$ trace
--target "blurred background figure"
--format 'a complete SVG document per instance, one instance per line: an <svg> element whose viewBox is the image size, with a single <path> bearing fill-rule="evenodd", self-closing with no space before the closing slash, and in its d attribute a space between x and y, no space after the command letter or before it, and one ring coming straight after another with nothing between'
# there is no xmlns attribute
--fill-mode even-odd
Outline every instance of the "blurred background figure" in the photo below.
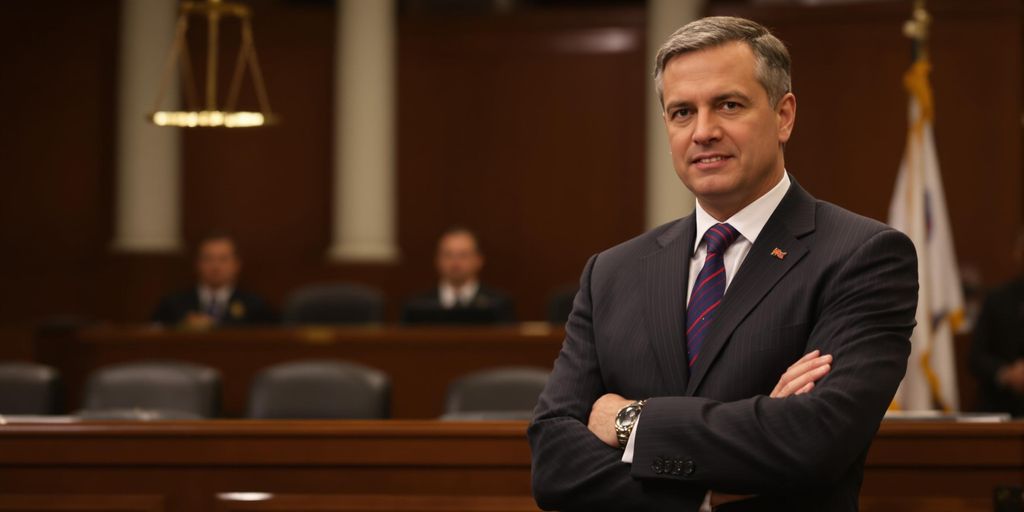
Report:
<svg viewBox="0 0 1024 512"><path fill-rule="evenodd" d="M991 291L985 301L974 328L970 359L971 367L978 380L978 409L984 411L1007 412L1016 417L1024 416L1024 271L1024 239L1024 228L1018 234L1014 249L1014 258L1018 265L1018 277L1011 281Z"/></svg>
<svg viewBox="0 0 1024 512"><path fill-rule="evenodd" d="M513 302L506 294L481 284L479 277L484 261L477 236L466 227L453 227L444 231L438 241L435 263L439 278L438 286L407 301L403 309L402 318L403 323L511 323L516 321Z"/></svg>
<svg viewBox="0 0 1024 512"><path fill-rule="evenodd" d="M213 235L200 240L197 253L196 264L198 283L195 287L165 296L161 301L152 317L153 321L162 324L201 329L221 325L236 325L266 323L272 321L273 317L264 300L254 294L239 290L235 287L242 266L234 240L226 235Z"/></svg>

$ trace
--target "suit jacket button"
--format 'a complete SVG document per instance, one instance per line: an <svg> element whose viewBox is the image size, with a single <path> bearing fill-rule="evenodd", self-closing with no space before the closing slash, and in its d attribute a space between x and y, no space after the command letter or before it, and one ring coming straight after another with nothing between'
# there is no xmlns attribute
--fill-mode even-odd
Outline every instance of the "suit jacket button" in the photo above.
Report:
<svg viewBox="0 0 1024 512"><path fill-rule="evenodd" d="M682 464L683 464L681 459L672 459L671 464L670 473L674 476L678 476L682 474Z"/></svg>
<svg viewBox="0 0 1024 512"><path fill-rule="evenodd" d="M691 459L686 459L682 464L681 470L683 475L687 477L691 476L695 473L696 467L695 462Z"/></svg>
<svg viewBox="0 0 1024 512"><path fill-rule="evenodd" d="M665 470L665 461L660 457L656 457L651 466L652 471L656 474L663 474Z"/></svg>

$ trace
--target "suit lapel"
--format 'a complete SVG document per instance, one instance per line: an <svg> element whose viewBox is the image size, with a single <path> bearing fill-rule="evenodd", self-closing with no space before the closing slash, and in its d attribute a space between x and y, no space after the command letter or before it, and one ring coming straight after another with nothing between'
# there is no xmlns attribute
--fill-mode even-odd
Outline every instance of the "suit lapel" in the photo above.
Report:
<svg viewBox="0 0 1024 512"><path fill-rule="evenodd" d="M692 215L680 220L657 240L663 247L643 259L646 291L644 295L646 303L644 308L652 346L670 393L678 396L685 391L688 377L683 330L685 311L685 296L688 280L689 264L696 228L695 219Z"/></svg>
<svg viewBox="0 0 1024 512"><path fill-rule="evenodd" d="M690 375L685 395L693 395L718 355L736 328L773 288L808 252L807 244L798 238L814 230L814 200L793 179L790 189L757 238L726 291L716 316L711 326L696 363L690 370ZM786 254L777 253L776 248Z"/></svg>

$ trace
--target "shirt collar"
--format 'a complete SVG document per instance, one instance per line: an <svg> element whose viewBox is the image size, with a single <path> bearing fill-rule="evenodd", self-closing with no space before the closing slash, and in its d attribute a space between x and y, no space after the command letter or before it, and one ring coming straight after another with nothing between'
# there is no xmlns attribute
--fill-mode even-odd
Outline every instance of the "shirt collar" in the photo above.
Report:
<svg viewBox="0 0 1024 512"><path fill-rule="evenodd" d="M228 286L217 289L215 289L202 284L198 286L200 302L202 304L208 304L214 300L215 300L219 303L225 303L230 299L234 291L234 287Z"/></svg>
<svg viewBox="0 0 1024 512"><path fill-rule="evenodd" d="M782 178L773 188L745 207L725 221L738 231L740 236L753 244L759 234L783 198L790 187L791 183L788 173L784 171ZM697 232L693 249L694 254L700 245L706 231L719 222L702 208L698 199L695 209Z"/></svg>
<svg viewBox="0 0 1024 512"><path fill-rule="evenodd" d="M448 282L442 281L439 285L439 289L441 296L443 302L449 301L466 303L475 296L479 288L479 282L475 280L466 283L461 288L456 288Z"/></svg>

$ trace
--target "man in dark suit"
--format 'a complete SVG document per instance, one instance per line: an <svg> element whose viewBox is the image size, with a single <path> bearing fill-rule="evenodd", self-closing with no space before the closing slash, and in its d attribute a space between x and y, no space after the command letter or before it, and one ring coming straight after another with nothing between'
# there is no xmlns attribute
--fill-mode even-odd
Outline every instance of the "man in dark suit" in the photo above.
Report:
<svg viewBox="0 0 1024 512"><path fill-rule="evenodd" d="M453 227L444 231L438 240L435 263L439 278L438 287L413 297L403 306L402 323L511 323L515 321L514 305L510 298L503 293L480 283L478 278L485 261L476 236L469 228Z"/></svg>
<svg viewBox="0 0 1024 512"><path fill-rule="evenodd" d="M917 299L917 262L911 240L881 224L813 198L785 171L783 150L795 123L796 101L790 90L789 55L783 44L760 25L739 18L717 17L694 21L671 36L657 56L655 76L676 173L697 198L696 212L591 257L585 266L560 355L528 431L533 454L533 491L541 508L565 510L656 510L695 512L721 505L720 510L855 511L866 452L905 372Z"/></svg>
<svg viewBox="0 0 1024 512"><path fill-rule="evenodd" d="M235 243L230 237L217 235L205 238L200 242L196 262L196 269L199 282L195 287L165 296L153 313L152 321L163 324L201 329L220 325L222 326L265 323L272 321L273 317L266 304L259 296L237 289L236 285L241 266Z"/></svg>
<svg viewBox="0 0 1024 512"><path fill-rule="evenodd" d="M1019 277L995 289L988 294L973 329L970 356L971 369L978 380L978 411L1006 412L1016 417L1024 417L1024 275ZM1013 256L1019 267L1024 269L1024 231L1020 231L1016 239Z"/></svg>

